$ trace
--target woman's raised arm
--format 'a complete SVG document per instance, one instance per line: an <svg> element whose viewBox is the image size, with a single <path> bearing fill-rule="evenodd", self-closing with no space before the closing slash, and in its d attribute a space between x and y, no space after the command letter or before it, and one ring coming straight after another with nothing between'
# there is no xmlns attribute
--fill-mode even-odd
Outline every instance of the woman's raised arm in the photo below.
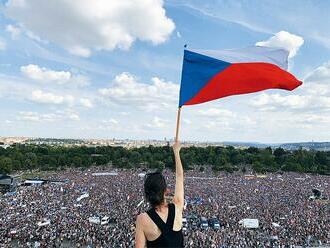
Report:
<svg viewBox="0 0 330 248"><path fill-rule="evenodd" d="M179 142L177 141L173 146L174 155L175 159L176 173L175 195L174 194L173 202L180 207L182 207L183 209L184 203L184 174L180 156L180 152L181 146Z"/></svg>

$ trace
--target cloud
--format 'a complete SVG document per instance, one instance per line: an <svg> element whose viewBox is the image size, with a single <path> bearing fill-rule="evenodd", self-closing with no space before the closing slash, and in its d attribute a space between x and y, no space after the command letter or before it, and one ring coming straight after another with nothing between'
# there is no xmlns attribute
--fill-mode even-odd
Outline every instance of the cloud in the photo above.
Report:
<svg viewBox="0 0 330 248"><path fill-rule="evenodd" d="M297 35L295 35L285 31L280 31L273 36L268 39L269 40L263 41L258 42L254 45L259 46L274 47L286 49L289 53L289 58L290 58L294 57L297 53L299 49L303 44L305 40L301 37Z"/></svg>
<svg viewBox="0 0 330 248"><path fill-rule="evenodd" d="M289 108L295 109L302 108L306 107L308 104L308 100L304 97L299 95L295 95L283 96L279 94L271 94L263 93L253 98L251 104L256 107L265 107L271 105L278 107Z"/></svg>
<svg viewBox="0 0 330 248"><path fill-rule="evenodd" d="M71 73L67 71L58 71L50 70L46 68L42 67L42 68L37 65L31 64L28 65L19 67L21 71L26 77L39 81L54 81L60 83L60 84L65 83L71 79Z"/></svg>
<svg viewBox="0 0 330 248"><path fill-rule="evenodd" d="M82 98L81 100L80 98L80 104L85 107L88 108L93 108L93 104L91 100L86 98Z"/></svg>
<svg viewBox="0 0 330 248"><path fill-rule="evenodd" d="M6 31L10 33L11 34L11 38L13 39L17 39L20 34L21 34L21 30L20 28L10 24L6 26Z"/></svg>
<svg viewBox="0 0 330 248"><path fill-rule="evenodd" d="M139 82L138 78L131 74L126 72L123 72L115 77L112 83L111 87L99 89L99 93L104 97L110 101L115 103L142 107L147 110L153 110L161 108L167 108L171 106L177 102L179 90L179 85L175 84L171 82L167 82L157 77L153 77L150 83L143 83Z"/></svg>
<svg viewBox="0 0 330 248"><path fill-rule="evenodd" d="M3 50L7 49L6 48L6 44L4 40L0 37L0 51Z"/></svg>
<svg viewBox="0 0 330 248"><path fill-rule="evenodd" d="M79 115L77 114L73 113L69 115L68 118L68 119L76 121L79 121L80 119Z"/></svg>
<svg viewBox="0 0 330 248"><path fill-rule="evenodd" d="M223 117L228 118L235 117L235 114L232 112L228 110L224 109L208 108L210 109L203 110L199 110L199 114L200 114L207 117Z"/></svg>
<svg viewBox="0 0 330 248"><path fill-rule="evenodd" d="M303 111L312 110L319 111L326 110L330 110L330 97L314 95L293 95L283 96L279 94L271 94L263 93L251 99L250 105L258 108L264 111L277 111L300 110L305 110Z"/></svg>
<svg viewBox="0 0 330 248"><path fill-rule="evenodd" d="M61 85L62 84L75 84L79 86L85 86L89 84L89 80L87 77L80 75L73 75L71 72L67 71L57 71L53 70L33 64L28 64L30 65L21 66L20 69L24 76L37 81L40 82L53 82Z"/></svg>
<svg viewBox="0 0 330 248"><path fill-rule="evenodd" d="M103 120L98 124L94 125L93 127L89 126L86 127L91 130L95 129L102 130L108 130L122 132L122 127L123 126L119 125L119 121L113 118L109 118L111 119Z"/></svg>
<svg viewBox="0 0 330 248"><path fill-rule="evenodd" d="M315 82L322 84L326 84L330 85L330 61L327 62L308 73L304 80L304 81ZM330 86L329 87L330 89Z"/></svg>
<svg viewBox="0 0 330 248"><path fill-rule="evenodd" d="M169 121L160 118L156 116L155 116L150 123L146 124L147 127L152 128L156 128L158 129L166 127L166 126L168 122Z"/></svg>
<svg viewBox="0 0 330 248"><path fill-rule="evenodd" d="M6 5L5 12L7 16L17 21L24 29L28 30L40 38L56 43L68 50L70 53L85 57L91 56L92 50L112 50L116 48L123 49L129 49L135 40L148 41L156 45L165 42L175 28L174 22L166 16L166 12L163 7L163 0L137 0L125 1L117 0L113 1L103 0L96 1L92 0L75 1L53 0L49 0L46 2L42 0L9 0Z"/></svg>
<svg viewBox="0 0 330 248"><path fill-rule="evenodd" d="M72 105L74 101L74 97L71 95L64 95L66 96L60 95L56 95L52 93L41 91L43 90L34 90L31 95L30 100L39 103L54 104L58 105L59 104L67 104Z"/></svg>
<svg viewBox="0 0 330 248"><path fill-rule="evenodd" d="M58 111L54 113L45 113L47 114L30 111L22 111L18 113L17 119L21 121L38 122L52 122L66 120L79 121L80 119L79 115L75 113L69 112Z"/></svg>
<svg viewBox="0 0 330 248"><path fill-rule="evenodd" d="M330 98L330 83L329 85L316 83L309 83L304 86L304 90L307 94L307 95L324 96L329 96Z"/></svg>
<svg viewBox="0 0 330 248"><path fill-rule="evenodd" d="M89 109L94 107L95 98L97 95L97 91L88 91L80 89L64 88L56 89L59 87L50 87L49 85L45 85L45 87L39 87L42 85L34 85L30 83L27 83L25 78L20 77L16 77L3 74L0 73L0 98L10 99L16 102L28 101L38 103L44 104L61 105L67 105L71 107L83 107Z"/></svg>

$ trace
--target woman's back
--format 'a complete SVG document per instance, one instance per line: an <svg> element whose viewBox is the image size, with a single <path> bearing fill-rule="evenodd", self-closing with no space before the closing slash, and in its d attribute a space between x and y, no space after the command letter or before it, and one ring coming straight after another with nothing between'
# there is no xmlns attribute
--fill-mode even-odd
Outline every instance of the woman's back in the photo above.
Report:
<svg viewBox="0 0 330 248"><path fill-rule="evenodd" d="M182 216L175 216L180 214L180 210L176 215L176 208L174 204L168 204L168 212L167 217L165 221L159 216L155 209L156 208L151 208L147 213L153 225L146 225L145 233L147 238L147 247L177 247L183 247L183 237L181 225L178 231L178 224L177 226L178 220L175 219L181 219L182 224ZM155 226L158 231L158 235L154 232L155 230ZM160 235L159 233L160 230Z"/></svg>

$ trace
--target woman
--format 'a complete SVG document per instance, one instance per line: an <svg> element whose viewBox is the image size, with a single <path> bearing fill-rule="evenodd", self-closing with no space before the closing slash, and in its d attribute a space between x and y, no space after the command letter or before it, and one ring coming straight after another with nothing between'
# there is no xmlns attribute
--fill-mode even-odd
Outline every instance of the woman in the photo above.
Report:
<svg viewBox="0 0 330 248"><path fill-rule="evenodd" d="M176 167L176 176L175 193L173 199L173 203L169 204L166 200L167 188L165 179L161 173L153 173L146 176L144 186L145 196L152 208L145 213L138 215L136 222L135 244L136 248L153 247L171 247L169 248L183 247L182 220L182 215L184 203L183 169L180 157L180 146L179 142L176 142L173 147Z"/></svg>

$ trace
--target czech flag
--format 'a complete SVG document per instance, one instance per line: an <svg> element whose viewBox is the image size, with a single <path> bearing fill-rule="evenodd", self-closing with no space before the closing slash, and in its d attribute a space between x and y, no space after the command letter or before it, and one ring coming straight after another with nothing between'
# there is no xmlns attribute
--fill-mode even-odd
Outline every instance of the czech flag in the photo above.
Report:
<svg viewBox="0 0 330 248"><path fill-rule="evenodd" d="M241 49L216 51L206 50L184 50L184 56L181 83L179 106L197 104L228 96L255 92L270 89L276 89L293 90L303 83L297 79L287 71L288 65L288 58L289 52L283 49L266 47L255 46Z"/></svg>

